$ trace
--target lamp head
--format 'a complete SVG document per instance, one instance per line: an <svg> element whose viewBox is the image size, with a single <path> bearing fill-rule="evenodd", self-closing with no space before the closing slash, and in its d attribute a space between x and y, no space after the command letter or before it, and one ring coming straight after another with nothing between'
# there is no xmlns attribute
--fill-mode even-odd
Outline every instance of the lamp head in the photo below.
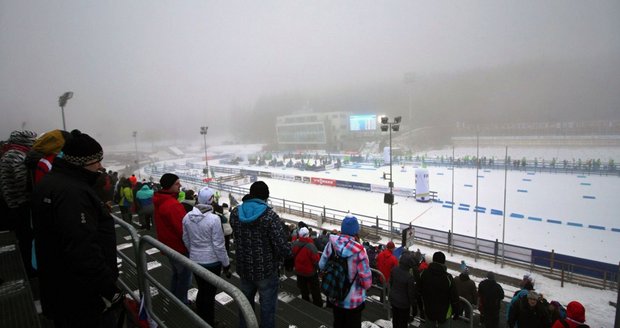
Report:
<svg viewBox="0 0 620 328"><path fill-rule="evenodd" d="M402 117L401 116L397 116L396 118L395 116L394 123L395 123L397 124L401 122Z"/></svg>
<svg viewBox="0 0 620 328"><path fill-rule="evenodd" d="M381 131L383 132L387 132L389 127L388 125L381 125Z"/></svg>
<svg viewBox="0 0 620 328"><path fill-rule="evenodd" d="M388 117L386 116L382 116L381 119L381 123L383 124L387 124L388 122Z"/></svg>

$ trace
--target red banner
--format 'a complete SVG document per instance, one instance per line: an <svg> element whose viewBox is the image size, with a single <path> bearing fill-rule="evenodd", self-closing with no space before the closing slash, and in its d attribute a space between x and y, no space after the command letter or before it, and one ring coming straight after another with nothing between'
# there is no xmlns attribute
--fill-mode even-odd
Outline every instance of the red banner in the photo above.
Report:
<svg viewBox="0 0 620 328"><path fill-rule="evenodd" d="M336 180L332 179L328 179L312 177L311 179L311 183L314 184L330 186L336 186Z"/></svg>

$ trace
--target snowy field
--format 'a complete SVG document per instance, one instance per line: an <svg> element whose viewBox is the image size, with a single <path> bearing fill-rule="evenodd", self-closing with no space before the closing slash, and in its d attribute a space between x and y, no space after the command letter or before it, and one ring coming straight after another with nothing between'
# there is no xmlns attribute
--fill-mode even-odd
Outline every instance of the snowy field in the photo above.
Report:
<svg viewBox="0 0 620 328"><path fill-rule="evenodd" d="M617 250L620 246L620 223L617 218L620 211L613 203L620 191L620 179L616 176L609 177L508 171L506 189L506 226L504 238L506 243L560 253L615 264L620 260ZM503 215L490 214L492 209L503 211L504 196L504 170L479 170L477 183L475 169L454 169L454 195L452 195L452 169L430 167L430 190L437 191L439 199L469 206L455 206L452 221L452 210L441 203L419 203L412 197L395 196L394 221L406 224L411 222L415 225L446 231L450 230L453 223L455 233L476 236L476 213L472 210L477 206L486 208L485 213L478 213L478 238L503 241ZM383 203L383 194L332 187L261 178L268 184L273 196L367 215L387 219L388 206ZM345 169L316 172L300 171L296 169L246 166L247 169L266 171L285 174L362 182L387 186L387 181L382 179L382 173L389 171L388 167L371 170ZM393 170L395 187L415 188L414 167L397 167ZM476 185L478 185L478 203L476 203Z"/></svg>

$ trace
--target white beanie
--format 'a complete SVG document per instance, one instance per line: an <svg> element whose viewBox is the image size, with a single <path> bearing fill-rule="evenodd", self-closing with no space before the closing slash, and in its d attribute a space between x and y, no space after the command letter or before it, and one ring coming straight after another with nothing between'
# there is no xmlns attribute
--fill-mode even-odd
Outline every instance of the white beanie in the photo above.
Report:
<svg viewBox="0 0 620 328"><path fill-rule="evenodd" d="M204 187L199 191L198 196L198 204L207 204L205 205L211 204L213 195L214 195L214 191L208 187Z"/></svg>
<svg viewBox="0 0 620 328"><path fill-rule="evenodd" d="M305 227L302 227L302 228L298 230L300 231L298 233L299 237L308 237L309 235L309 229Z"/></svg>

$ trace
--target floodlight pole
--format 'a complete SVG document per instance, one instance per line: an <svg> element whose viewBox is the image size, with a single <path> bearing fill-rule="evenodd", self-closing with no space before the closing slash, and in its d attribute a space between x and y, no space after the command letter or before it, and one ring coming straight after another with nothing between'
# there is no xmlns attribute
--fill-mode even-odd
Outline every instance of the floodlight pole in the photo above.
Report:
<svg viewBox="0 0 620 328"><path fill-rule="evenodd" d="M203 135L204 145L205 158L206 172L205 172L208 179L209 175L209 170L208 163L207 150L206 137L208 129L208 126L201 126L200 131L201 135Z"/></svg>
<svg viewBox="0 0 620 328"><path fill-rule="evenodd" d="M139 155L137 145L137 131L133 131L132 136L133 134L135 149L135 155L136 157L135 162L138 168L138 174L140 180L141 178L140 168L139 161Z"/></svg>
<svg viewBox="0 0 620 328"><path fill-rule="evenodd" d="M393 205L394 201L393 190L393 185L394 187L392 176L393 171L392 168L392 130L398 131L401 120L400 116L395 118L391 123L388 118L384 116L381 118L382 130L384 133L385 128L389 129L389 162L390 170L389 177L390 175L389 188L389 206L388 217L390 233L390 240L393 241Z"/></svg>
<svg viewBox="0 0 620 328"><path fill-rule="evenodd" d="M71 99L73 95L73 92L69 91L60 96L58 101L61 108L62 120L63 126L63 130L66 130L64 108L69 98L70 99Z"/></svg>
<svg viewBox="0 0 620 328"><path fill-rule="evenodd" d="M64 111L64 106L61 106L62 120L63 126L63 130L67 131L66 130L65 118Z"/></svg>
<svg viewBox="0 0 620 328"><path fill-rule="evenodd" d="M389 214L390 236L390 241L392 241L393 231L393 190L392 169L392 124L390 124L389 133L389 142L390 148L389 153L390 159L389 163L390 167L390 178L389 185L390 193L392 196L389 206Z"/></svg>

